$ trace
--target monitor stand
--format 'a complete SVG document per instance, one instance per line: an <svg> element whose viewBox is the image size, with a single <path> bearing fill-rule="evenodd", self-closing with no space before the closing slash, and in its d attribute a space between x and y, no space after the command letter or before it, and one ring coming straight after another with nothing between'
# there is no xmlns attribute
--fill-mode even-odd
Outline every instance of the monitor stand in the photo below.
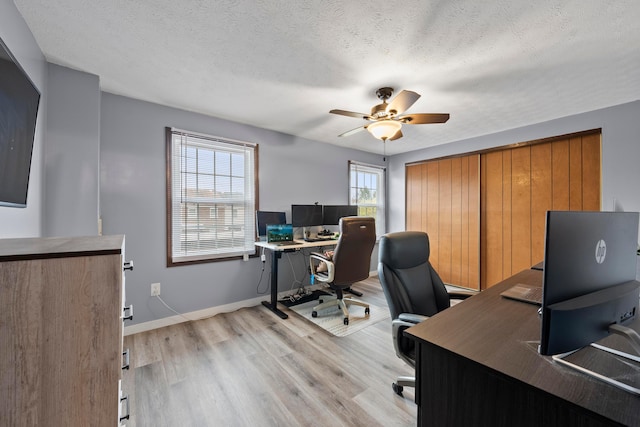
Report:
<svg viewBox="0 0 640 427"><path fill-rule="evenodd" d="M568 361L564 359L579 350L551 356L554 361L614 386L633 394L640 396L640 388L634 387L616 380ZM610 333L619 335L627 339L635 351L640 355L640 335L633 329L618 324L614 324L609 326ZM635 362L640 364L640 356L630 354L608 347L593 343L589 346Z"/></svg>

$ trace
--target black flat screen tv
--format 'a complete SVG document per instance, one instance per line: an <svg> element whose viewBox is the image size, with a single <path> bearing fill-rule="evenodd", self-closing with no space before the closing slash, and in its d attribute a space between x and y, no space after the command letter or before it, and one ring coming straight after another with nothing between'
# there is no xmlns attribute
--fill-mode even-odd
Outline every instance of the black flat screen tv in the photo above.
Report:
<svg viewBox="0 0 640 427"><path fill-rule="evenodd" d="M1 39L0 40L0 206L17 207L26 207L36 123L40 97L40 93Z"/></svg>

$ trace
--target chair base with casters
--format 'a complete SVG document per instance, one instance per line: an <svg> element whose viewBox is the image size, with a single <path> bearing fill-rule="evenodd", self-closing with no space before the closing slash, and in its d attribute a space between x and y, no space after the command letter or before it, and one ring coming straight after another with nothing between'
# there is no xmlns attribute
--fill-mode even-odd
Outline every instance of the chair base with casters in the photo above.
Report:
<svg viewBox="0 0 640 427"><path fill-rule="evenodd" d="M336 289L336 298L325 301L321 298L318 300L319 304L313 308L312 317L316 318L318 315L318 311L337 306L342 310L344 326L349 324L349 313L347 305L355 305L364 307L367 317L370 313L370 309L369 304L352 298L343 298L343 289Z"/></svg>
<svg viewBox="0 0 640 427"><path fill-rule="evenodd" d="M403 391L405 386L407 387L411 387L415 388L415 384L416 380L415 377L405 376L399 376L396 381L397 382L392 383L392 388L395 393L400 396L403 396Z"/></svg>

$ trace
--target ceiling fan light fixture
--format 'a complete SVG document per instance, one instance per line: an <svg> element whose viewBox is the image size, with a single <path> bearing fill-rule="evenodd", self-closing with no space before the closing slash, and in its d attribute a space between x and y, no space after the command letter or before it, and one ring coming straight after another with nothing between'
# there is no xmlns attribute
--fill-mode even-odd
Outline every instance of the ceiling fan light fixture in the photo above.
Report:
<svg viewBox="0 0 640 427"><path fill-rule="evenodd" d="M391 138L401 129L402 125L400 122L392 120L382 120L371 123L367 126L367 130L376 138L384 141Z"/></svg>

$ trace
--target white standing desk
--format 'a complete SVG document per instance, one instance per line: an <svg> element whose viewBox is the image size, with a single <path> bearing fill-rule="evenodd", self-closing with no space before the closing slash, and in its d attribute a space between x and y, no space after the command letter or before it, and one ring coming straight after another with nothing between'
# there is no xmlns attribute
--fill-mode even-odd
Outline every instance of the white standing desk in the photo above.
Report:
<svg viewBox="0 0 640 427"><path fill-rule="evenodd" d="M335 246L339 240L335 239L328 239L312 242L308 242L296 239L295 244L287 245L274 245L273 243L261 242L255 242L255 246L268 250L272 253L271 260L271 296L270 301L262 301L263 305L283 319L288 318L288 315L277 308L278 280L278 264L283 252L294 252L302 249Z"/></svg>

